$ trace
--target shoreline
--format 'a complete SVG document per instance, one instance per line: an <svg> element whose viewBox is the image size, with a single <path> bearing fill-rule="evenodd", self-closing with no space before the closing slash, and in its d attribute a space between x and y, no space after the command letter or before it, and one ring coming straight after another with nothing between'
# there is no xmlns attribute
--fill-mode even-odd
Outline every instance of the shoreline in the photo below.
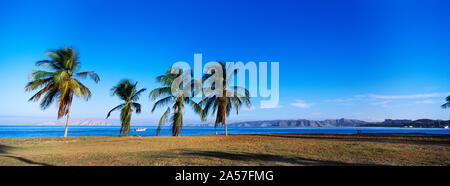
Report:
<svg viewBox="0 0 450 186"><path fill-rule="evenodd" d="M305 135L328 136L336 136L359 137L413 137L429 137L446 138L450 138L450 134L440 134L418 133L373 133L351 134L342 134L320 133L242 133L240 134L228 134L229 136L242 135ZM172 137L177 137L175 136L147 136L135 135L123 136L119 135L115 136L107 136L103 135L93 136L70 136L70 135L65 138L74 138L80 137L84 138L95 137L132 137L149 138ZM37 138L64 138L63 136L43 136L41 137L0 137L0 139L24 139L32 138L30 139ZM178 137L201 136L224 136L224 134L196 134L198 135L192 134L194 135L181 135Z"/></svg>

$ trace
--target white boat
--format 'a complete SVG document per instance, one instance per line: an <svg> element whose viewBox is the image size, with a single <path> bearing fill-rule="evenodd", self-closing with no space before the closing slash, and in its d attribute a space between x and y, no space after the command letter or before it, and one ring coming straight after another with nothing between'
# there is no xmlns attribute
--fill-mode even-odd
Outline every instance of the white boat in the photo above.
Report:
<svg viewBox="0 0 450 186"><path fill-rule="evenodd" d="M449 129L449 126L444 126L445 129Z"/></svg>
<svg viewBox="0 0 450 186"><path fill-rule="evenodd" d="M144 131L146 131L146 128L136 128L135 131L139 132Z"/></svg>

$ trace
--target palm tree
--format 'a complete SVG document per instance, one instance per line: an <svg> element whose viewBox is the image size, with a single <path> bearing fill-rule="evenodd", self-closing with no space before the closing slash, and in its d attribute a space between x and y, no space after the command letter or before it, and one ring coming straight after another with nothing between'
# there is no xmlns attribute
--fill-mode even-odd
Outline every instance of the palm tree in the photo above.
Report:
<svg viewBox="0 0 450 186"><path fill-rule="evenodd" d="M219 69L222 69L222 87L216 87L215 83L212 84L213 91L206 94L200 104L205 106L203 110L207 115L212 108L212 115L216 114L215 127L217 127L220 123L225 129L225 134L227 137L227 130L226 117L228 117L233 107L235 108L237 114L243 103L250 108L251 106L250 96L249 92L246 88L238 86L227 86L227 75L225 68L225 64L223 62L219 62L215 65L220 65ZM203 75L205 79L215 74L213 73ZM230 78L238 71L235 70L228 78ZM231 95L233 96L226 96Z"/></svg>
<svg viewBox="0 0 450 186"><path fill-rule="evenodd" d="M172 113L171 121L172 129L172 136L179 136L181 132L183 125L183 109L185 104L188 104L192 106L195 113L199 114L202 120L206 120L206 117L201 107L198 103L194 101L192 97L181 93L177 96L172 95L171 86L174 81L177 77L181 75L181 71L179 69L178 73L171 73L171 69L167 70L165 75L157 76L156 80L163 86L159 88L156 88L150 92L149 97L153 100L163 97L157 101L156 101L151 111L154 112L156 108L168 106L166 110L159 120L157 131L157 135L159 135L162 126L166 121L168 116ZM180 90L182 87L180 84Z"/></svg>
<svg viewBox="0 0 450 186"><path fill-rule="evenodd" d="M135 101L139 100L139 95L147 89L144 88L137 91L136 89L137 87L137 82L135 83L129 81L131 80L121 80L118 85L113 87L111 90L113 96L116 95L122 100L126 102L124 103L119 105L109 111L106 118L109 118L110 115L114 110L121 109L121 113L120 117L121 121L121 128L120 133L127 136L129 135L130 127L131 115L134 110L132 109L135 109L136 113L140 113L141 111L141 105Z"/></svg>
<svg viewBox="0 0 450 186"><path fill-rule="evenodd" d="M450 106L450 94L446 99L447 102L444 104L440 106L443 108L449 108Z"/></svg>
<svg viewBox="0 0 450 186"><path fill-rule="evenodd" d="M57 100L58 110L58 114L57 118L59 119L64 116L67 116L67 119L65 128L64 137L67 137L68 126L69 122L71 104L72 106L73 95L84 98L87 102L91 95L91 91L76 78L85 78L88 76L97 83L100 80L98 75L92 71L88 72L78 72L80 68L79 53L72 48L59 48L61 49L50 50L46 55L51 59L47 60L43 60L36 62L36 66L49 68L52 71L38 70L34 70L31 74L31 81L26 84L25 91L32 91L42 87L38 92L29 99L29 101L38 101L43 94L44 96L40 105L43 110L49 107L53 101Z"/></svg>

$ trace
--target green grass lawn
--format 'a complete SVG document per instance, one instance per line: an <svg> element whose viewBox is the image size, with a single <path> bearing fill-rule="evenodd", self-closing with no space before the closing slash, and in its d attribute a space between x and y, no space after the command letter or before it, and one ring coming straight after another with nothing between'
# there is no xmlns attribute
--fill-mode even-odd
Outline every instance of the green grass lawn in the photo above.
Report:
<svg viewBox="0 0 450 186"><path fill-rule="evenodd" d="M220 135L187 136L175 137L78 137L58 138L0 138L0 165L129 165L133 166L148 165L278 165L284 166L313 165L437 165L446 166L450 165L450 137L416 137L388 136L324 135L276 134L251 134L247 135L231 135L227 137Z"/></svg>

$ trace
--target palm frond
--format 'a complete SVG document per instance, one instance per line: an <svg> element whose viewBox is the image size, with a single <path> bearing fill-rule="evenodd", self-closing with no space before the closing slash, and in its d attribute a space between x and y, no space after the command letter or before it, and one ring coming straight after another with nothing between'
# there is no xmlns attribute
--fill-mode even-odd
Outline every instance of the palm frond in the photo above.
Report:
<svg viewBox="0 0 450 186"><path fill-rule="evenodd" d="M151 111L154 112L155 109L159 107L163 107L169 104L169 103L173 101L174 97L170 96L163 98L159 100L156 102L155 103Z"/></svg>
<svg viewBox="0 0 450 186"><path fill-rule="evenodd" d="M49 89L51 89L55 87L53 83L48 83L48 84L34 95L27 101L31 101L33 100L34 102L38 101L42 94L46 93Z"/></svg>
<svg viewBox="0 0 450 186"><path fill-rule="evenodd" d="M159 135L161 130L161 126L166 122L168 114L170 113L170 107L167 107L167 109L161 117L159 121L157 131L156 130L156 135Z"/></svg>
<svg viewBox="0 0 450 186"><path fill-rule="evenodd" d="M77 96L82 97L87 101L91 96L91 91L82 83L75 79L73 80L78 84L79 90L78 89L79 94L77 94Z"/></svg>
<svg viewBox="0 0 450 186"><path fill-rule="evenodd" d="M33 70L31 74L31 78L35 80L45 78L43 79L47 78L50 78L54 76L55 74L56 73L52 72L41 70Z"/></svg>
<svg viewBox="0 0 450 186"><path fill-rule="evenodd" d="M45 95L41 103L40 102L40 106L43 110L44 109L48 108L55 99L60 93L56 88L51 88L51 90L47 91L45 91ZM35 98L35 101L37 101L42 94L39 95L39 96Z"/></svg>
<svg viewBox="0 0 450 186"><path fill-rule="evenodd" d="M113 96L115 95L119 96L119 98L125 101L130 100L129 98L131 98L135 89L135 85L137 84L133 84L130 80L126 79L124 79L120 81L118 85L114 86L111 90Z"/></svg>
<svg viewBox="0 0 450 186"><path fill-rule="evenodd" d="M440 106L445 109L446 108L450 108L450 97L449 95L446 99L447 103L445 103L442 105Z"/></svg>
<svg viewBox="0 0 450 186"><path fill-rule="evenodd" d="M191 99L188 100L190 101L188 101L191 106L193 107L193 111L200 116L202 121L206 121L206 115L200 104L197 103Z"/></svg>
<svg viewBox="0 0 450 186"><path fill-rule="evenodd" d="M216 100L217 100L215 96L208 98L204 98L200 103L200 105L204 105L204 109L203 109L205 114L208 114L210 109L211 109L211 107L215 104Z"/></svg>
<svg viewBox="0 0 450 186"><path fill-rule="evenodd" d="M136 113L140 113L141 111L141 105L138 103L133 102L132 104L131 102L132 106L136 109L135 111Z"/></svg>
<svg viewBox="0 0 450 186"><path fill-rule="evenodd" d="M159 98L157 97L167 96L171 95L171 87L169 86L170 87L166 87L156 88L151 91L149 95L149 98L154 99Z"/></svg>
<svg viewBox="0 0 450 186"><path fill-rule="evenodd" d="M236 111L236 114L240 113L238 112L242 104L242 102L239 98L235 97L232 97L230 98L233 105Z"/></svg>
<svg viewBox="0 0 450 186"><path fill-rule="evenodd" d="M57 61L51 60L41 60L36 62L36 66L43 67L48 67L53 69L54 70L64 70L64 68L57 63L55 62Z"/></svg>
<svg viewBox="0 0 450 186"><path fill-rule="evenodd" d="M46 86L47 84L53 80L53 77L48 77L50 78L40 79L35 79L27 83L27 85L25 87L25 91L31 91L36 89L42 86ZM53 85L55 85L54 83Z"/></svg>
<svg viewBox="0 0 450 186"><path fill-rule="evenodd" d="M109 111L106 118L109 118L112 112L118 109L119 109L123 108L125 104L121 104L115 107Z"/></svg>
<svg viewBox="0 0 450 186"><path fill-rule="evenodd" d="M92 80L94 80L95 83L98 83L100 80L99 76L95 72L91 71L87 72L81 72L74 74L77 76L85 79L88 75Z"/></svg>
<svg viewBox="0 0 450 186"><path fill-rule="evenodd" d="M130 99L130 100L134 101L138 101L139 99L140 94L148 89L144 88L142 89L141 89L133 94Z"/></svg>
<svg viewBox="0 0 450 186"><path fill-rule="evenodd" d="M64 82L65 81L70 78L70 74L66 71L57 71L59 72L55 73L54 78L55 83L60 84Z"/></svg>
<svg viewBox="0 0 450 186"><path fill-rule="evenodd" d="M72 102L73 97L73 93L67 87L66 90L61 92L59 96L59 103L58 116L57 118L59 119L68 113L68 109L70 106Z"/></svg>

